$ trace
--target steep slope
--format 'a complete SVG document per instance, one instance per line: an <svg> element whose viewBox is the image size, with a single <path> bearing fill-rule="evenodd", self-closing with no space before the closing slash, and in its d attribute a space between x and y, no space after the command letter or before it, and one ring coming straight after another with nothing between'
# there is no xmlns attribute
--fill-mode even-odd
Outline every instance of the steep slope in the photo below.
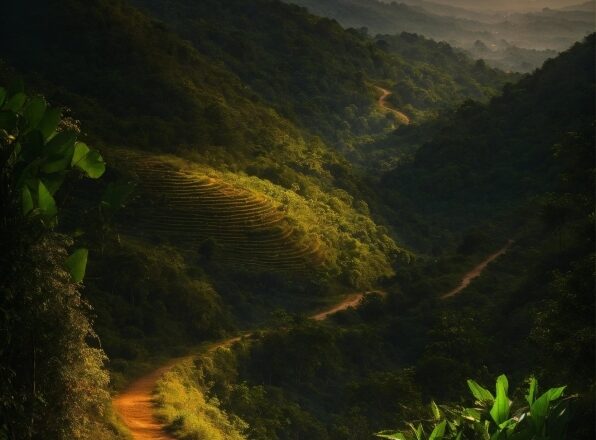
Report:
<svg viewBox="0 0 596 440"><path fill-rule="evenodd" d="M387 129L389 122L375 111L373 91L369 84L384 80L393 82L404 79L411 90L425 88L442 95L449 86L448 74L442 71L441 62L432 63L438 74L429 79L421 63L404 55L389 54L365 35L353 30L344 31L335 21L313 16L303 9L272 0L234 0L223 2L212 0L197 2L186 0L134 0L135 4L142 6L191 42L198 51L213 59L221 60L260 96L285 116L334 143L344 143L354 136L368 135ZM464 84L445 105L469 98L484 98L508 79L502 72L488 71L480 76L465 63L461 68L466 70ZM435 103L419 102L413 104L416 114L435 109Z"/></svg>
<svg viewBox="0 0 596 440"><path fill-rule="evenodd" d="M540 71L504 89L503 95L493 99L488 105L469 103L459 109L437 135L417 152L413 161L396 168L384 177L383 185L393 205L401 212L415 211L430 221L453 230L460 230L474 223L483 222L505 211L510 212L537 195L546 193L555 187L561 168L560 158L565 148L573 148L567 144L591 138L594 118L594 66L593 61L594 39L593 35L549 63L548 61Z"/></svg>
<svg viewBox="0 0 596 440"><path fill-rule="evenodd" d="M386 285L387 298L372 298L357 310L335 317L332 325L318 326L301 321L244 343L212 363L200 364L202 380L224 408L249 423L249 437L261 440L281 440L292 436L317 440L369 439L372 433L401 420L429 418L426 402L435 398L459 405L469 377L492 377L505 371L511 379L511 389L521 389L530 375L552 386L566 385L573 402L568 435L556 438L592 439L594 428L594 152L594 35L545 65L541 71L507 88L504 94L487 105L467 105L447 122L447 128L421 150L415 163L398 168L384 185L412 200L424 217L434 214L419 233L429 240L429 256L422 255L410 266L400 268L395 278ZM470 236L456 249L450 249L439 229L452 218L464 217L468 226L475 221L514 219L514 242L501 230L478 223L477 230L490 237ZM480 250L494 238L500 243L488 252ZM491 211L481 212L484 194L490 201ZM475 178L457 187L453 183L470 176ZM405 204L396 208L396 217L403 215ZM427 186L417 189L420 180Z"/></svg>
<svg viewBox="0 0 596 440"><path fill-rule="evenodd" d="M404 72L392 86L390 101L397 107L413 115L419 114L417 109L432 108L446 110L457 106L466 99L484 101L496 93L491 85L502 87L505 83L517 80L520 76L511 74L506 76L500 71L487 67L484 62L474 60L464 52L443 42L439 43L416 34L402 32L397 35L380 34L375 37L378 46L410 62L415 68L404 67ZM442 84L433 88L432 84ZM421 78L417 82L412 78Z"/></svg>
<svg viewBox="0 0 596 440"><path fill-rule="evenodd" d="M318 141L305 138L295 125L280 116L246 88L239 78L216 62L201 55L191 46L163 26L122 1L94 0L90 2L69 0L65 1L37 1L28 5L18 2L2 3L1 10L2 35L0 46L1 58L55 103L70 107L84 125L95 142L169 152L192 151L203 155L203 160L232 165L237 169L245 168L251 163L266 167L266 159L274 156L277 166L307 169L320 177L326 173L313 169L327 163L338 164L339 160ZM26 32L17 24L26 22ZM55 29L51 23L61 23Z"/></svg>
<svg viewBox="0 0 596 440"><path fill-rule="evenodd" d="M71 214L97 228L80 239L91 249L85 296L93 306L96 329L109 358L115 388L157 356L173 356L192 345L236 327L266 320L275 309L303 310L348 285L369 287L377 278L390 276L401 252L387 230L374 221L351 166L332 148L303 128L283 116L215 56L205 55L164 25L121 0L93 0L39 1L28 3L3 1L0 5L0 80L22 75L31 88L66 109L69 125L76 129L80 118L85 131L81 138L99 148L108 159L108 182L136 173L139 186L118 222L107 221L97 210L98 189L82 193L83 208ZM118 147L133 154L109 156ZM373 88L367 98L376 109ZM336 25L342 45L345 32ZM165 163L158 153L171 153Z"/></svg>
<svg viewBox="0 0 596 440"><path fill-rule="evenodd" d="M325 259L320 243L313 237L301 237L297 229L291 226L284 214L284 206L263 195L226 182L220 178L211 177L191 167L183 168L177 167L175 160L168 160L123 150L116 150L107 156L127 163L127 172L133 174L139 182L137 203L130 204L123 227L127 233L152 241L157 237L159 242L168 241L185 250L197 250L207 258L222 263L262 270L301 272L308 269L315 270Z"/></svg>

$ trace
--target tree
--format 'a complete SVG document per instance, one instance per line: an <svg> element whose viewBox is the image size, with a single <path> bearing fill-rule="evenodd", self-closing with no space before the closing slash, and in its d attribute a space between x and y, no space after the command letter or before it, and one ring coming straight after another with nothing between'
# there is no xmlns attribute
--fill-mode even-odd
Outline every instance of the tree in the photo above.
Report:
<svg viewBox="0 0 596 440"><path fill-rule="evenodd" d="M88 253L86 249L78 249L68 256L67 251L73 240L66 235L55 232L59 215L57 199L65 182L78 177L98 178L105 172L105 164L100 154L77 140L78 131L61 119L61 110L49 106L42 97L27 97L21 83L17 82L8 89L0 88L0 249L0 438L17 439L64 439L111 438L104 422L109 402L108 375L103 366L106 357L98 344L87 315L89 307L80 295L80 283L84 276Z"/></svg>

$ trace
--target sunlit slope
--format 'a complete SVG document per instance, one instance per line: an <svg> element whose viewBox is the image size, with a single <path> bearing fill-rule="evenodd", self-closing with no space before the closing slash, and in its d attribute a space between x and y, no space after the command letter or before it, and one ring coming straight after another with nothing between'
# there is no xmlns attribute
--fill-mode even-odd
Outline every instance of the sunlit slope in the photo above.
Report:
<svg viewBox="0 0 596 440"><path fill-rule="evenodd" d="M302 234L290 224L281 204L268 197L227 182L223 178L212 177L201 171L181 168L173 161L158 157L120 150L118 154L120 158L125 158L130 167L128 171L138 182L137 197L130 210L135 216L129 216L124 223L124 229L127 233L154 241L166 241L187 250L193 250L217 261L263 270L304 271L324 266L325 257L319 242L315 237Z"/></svg>
<svg viewBox="0 0 596 440"><path fill-rule="evenodd" d="M305 273L328 278L340 279L353 286L370 286L379 278L393 274L392 261L402 253L383 227L378 225L372 220L364 202L356 201L342 190L325 191L315 187L307 189L286 189L269 181L240 173L224 172L174 156L154 155L132 150L112 149L103 152L115 168L137 182L134 200L123 213L124 217L120 221L120 229L127 234L156 243L169 243L181 249L194 252L203 260L229 267L263 271L279 271Z"/></svg>

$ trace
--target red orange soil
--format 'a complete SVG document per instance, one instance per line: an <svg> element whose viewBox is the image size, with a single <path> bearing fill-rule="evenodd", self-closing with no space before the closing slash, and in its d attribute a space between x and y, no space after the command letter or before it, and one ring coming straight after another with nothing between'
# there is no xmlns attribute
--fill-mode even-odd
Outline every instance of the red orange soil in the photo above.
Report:
<svg viewBox="0 0 596 440"><path fill-rule="evenodd" d="M387 99L392 93L388 90L378 86L375 86L376 89L382 93L378 100L378 105L384 109L394 114L400 122L406 125L410 125L410 120L408 116L398 110L397 110L392 107L387 103Z"/></svg>
<svg viewBox="0 0 596 440"><path fill-rule="evenodd" d="M456 296L464 290L475 278L479 277L489 264L507 252L513 244L515 242L513 240L509 240L507 244L496 252L490 255L484 260L476 266L471 270L465 274L458 286L449 292L441 296L441 299L445 299Z"/></svg>
<svg viewBox="0 0 596 440"><path fill-rule="evenodd" d="M165 365L138 379L129 385L129 387L113 399L114 408L130 431L133 440L176 440L164 430L164 425L155 417L154 412L153 392L159 379L177 364L190 357L173 359ZM317 321L323 321L333 314L359 305L362 300L369 292L349 294L341 302L328 309L314 315L310 318ZM246 333L240 336L231 337L211 344L207 349L209 351L230 346L239 341L244 337L249 337L252 333ZM383 295L383 292L374 292Z"/></svg>

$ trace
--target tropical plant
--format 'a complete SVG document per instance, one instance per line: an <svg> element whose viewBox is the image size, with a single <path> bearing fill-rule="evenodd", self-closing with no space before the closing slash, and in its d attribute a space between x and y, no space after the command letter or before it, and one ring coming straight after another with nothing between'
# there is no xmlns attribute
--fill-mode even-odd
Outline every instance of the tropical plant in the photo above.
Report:
<svg viewBox="0 0 596 440"><path fill-rule="evenodd" d="M568 419L568 403L574 396L562 398L566 387L551 388L538 396L538 381L533 377L528 380L528 389L523 403L511 401L509 395L509 384L506 376L502 375L497 378L495 395L472 380L468 380L468 386L475 399L475 405L471 407L461 407L439 406L431 401L432 421L423 421L417 424L408 423L409 431L401 432L384 431L376 434L377 437L395 440L429 440L450 439L463 440L468 439L497 440L557 440L565 438Z"/></svg>
<svg viewBox="0 0 596 440"><path fill-rule="evenodd" d="M1 196L4 212L11 212L10 206L20 202L22 215L26 221L39 222L46 229L52 229L58 224L58 205L56 201L56 194L62 186L66 179L73 175L82 175L92 179L100 178L105 173L105 163L99 152L78 141L78 128L62 123L61 109L50 107L42 96L28 97L24 92L24 87L22 81L16 81L7 89L0 87L0 166ZM66 259L66 266L75 282L80 282L84 277L88 253L87 249L77 249Z"/></svg>
<svg viewBox="0 0 596 440"><path fill-rule="evenodd" d="M100 154L78 140L78 126L63 118L61 110L50 107L42 97L25 95L22 82L18 81L7 89L0 87L0 249L0 403L0 438L21 439L113 439L116 429L108 426L109 411L108 374L104 367L106 358L102 349L94 346L97 339L87 315L89 306L80 294L79 285L85 274L88 251L83 248L77 249L68 256L66 249L72 247L73 239L56 231L59 213L57 198L75 186L69 180L84 176L97 180L104 172L105 164Z"/></svg>

